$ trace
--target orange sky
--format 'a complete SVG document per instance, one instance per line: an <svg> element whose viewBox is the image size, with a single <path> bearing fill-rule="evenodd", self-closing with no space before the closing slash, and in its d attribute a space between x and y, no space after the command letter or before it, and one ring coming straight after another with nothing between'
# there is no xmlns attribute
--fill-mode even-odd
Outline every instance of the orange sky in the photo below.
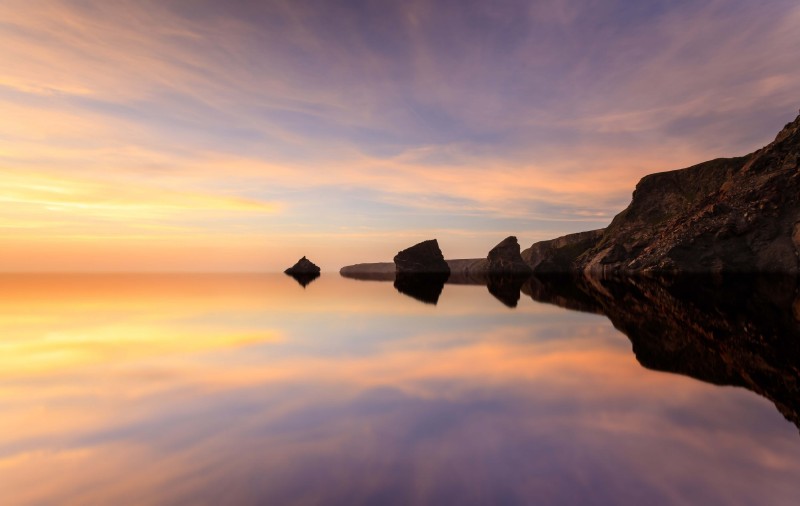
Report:
<svg viewBox="0 0 800 506"><path fill-rule="evenodd" d="M569 232L602 227L627 204L635 182L645 173L678 168L719 156L741 155L767 143L796 112L800 86L800 7L789 1L638 2L565 0L485 2L275 2L9 0L0 4L0 255L2 270L280 270L306 254L328 271L355 262L390 259L399 248L437 236L447 257L480 256L507 235L516 233L523 245Z"/></svg>

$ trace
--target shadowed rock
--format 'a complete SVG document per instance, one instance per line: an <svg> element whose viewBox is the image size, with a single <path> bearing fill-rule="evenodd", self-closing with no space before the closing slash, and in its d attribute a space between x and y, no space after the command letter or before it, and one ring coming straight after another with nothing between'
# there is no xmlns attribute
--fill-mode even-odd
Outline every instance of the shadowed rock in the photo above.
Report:
<svg viewBox="0 0 800 506"><path fill-rule="evenodd" d="M399 252L394 258L397 273L412 274L428 274L432 273L441 274L450 274L450 269L442 254L436 239L424 241Z"/></svg>
<svg viewBox="0 0 800 506"><path fill-rule="evenodd" d="M486 267L489 273L493 275L530 275L532 270L520 255L520 246L515 236L509 236L490 250L487 256L487 262Z"/></svg>
<svg viewBox="0 0 800 506"><path fill-rule="evenodd" d="M597 244L602 237L604 229L566 235L555 239L537 242L520 254L523 259L536 273L558 273L568 272L574 269L573 264L578 257Z"/></svg>
<svg viewBox="0 0 800 506"><path fill-rule="evenodd" d="M320 268L304 256L295 264L295 265L283 271L287 274L292 275L296 274L301 275L315 274L318 276L320 273Z"/></svg>
<svg viewBox="0 0 800 506"><path fill-rule="evenodd" d="M393 286L401 293L409 296L424 303L436 305L442 292L444 286L450 274L445 273L425 273L421 274L407 273L398 273Z"/></svg>

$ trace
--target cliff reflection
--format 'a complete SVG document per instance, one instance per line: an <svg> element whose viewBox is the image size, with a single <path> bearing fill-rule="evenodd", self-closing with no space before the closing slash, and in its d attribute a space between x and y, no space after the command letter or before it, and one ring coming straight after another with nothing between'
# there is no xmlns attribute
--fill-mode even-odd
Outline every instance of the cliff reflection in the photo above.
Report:
<svg viewBox="0 0 800 506"><path fill-rule="evenodd" d="M630 339L636 359L646 368L685 375L712 384L744 387L771 400L782 414L800 428L800 298L797 278L789 276L749 275L717 276L705 275L682 275L667 277L623 277L603 278L551 276L531 278L522 289L536 301L555 304L569 309L603 314Z"/></svg>
<svg viewBox="0 0 800 506"><path fill-rule="evenodd" d="M691 275L669 276L590 277L581 275L537 275L529 277L501 277L458 272L446 279L447 285L482 285L500 302L511 308L517 307L522 292L537 302L553 304L571 310L603 315L632 342L634 354L641 365L649 369L685 375L711 384L744 387L772 401L783 415L800 429L800 284L796 277L781 275ZM444 280L422 280L412 289L401 289L396 281L395 286L401 292L423 302L437 303L445 284Z"/></svg>

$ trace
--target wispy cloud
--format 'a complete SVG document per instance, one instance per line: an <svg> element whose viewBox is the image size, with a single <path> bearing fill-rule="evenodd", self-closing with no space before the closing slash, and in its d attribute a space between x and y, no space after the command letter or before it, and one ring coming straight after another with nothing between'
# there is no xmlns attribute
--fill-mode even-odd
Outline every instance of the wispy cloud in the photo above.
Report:
<svg viewBox="0 0 800 506"><path fill-rule="evenodd" d="M314 202L333 203L342 217L388 229L420 230L471 226L459 218L469 216L499 221L498 229L564 233L607 222L626 202L636 181L646 173L683 167L712 157L742 154L767 142L794 111L800 91L800 8L794 2L775 0L757 5L743 0L692 2L570 0L479 2L249 2L113 2L58 0L10 0L0 5L0 177L18 189L20 173L57 178L109 182L109 188L80 193L70 205L60 204L67 221L112 214L110 206L140 207L130 224L150 213L182 214L211 244L232 229L331 233ZM44 204L33 214L35 195L27 189L27 215L6 206L1 220L22 227L50 217ZM259 223L242 202L286 202L280 223ZM221 220L196 212L201 200L231 215ZM154 196L128 188L156 188ZM352 208L345 202L353 195L362 196Z"/></svg>

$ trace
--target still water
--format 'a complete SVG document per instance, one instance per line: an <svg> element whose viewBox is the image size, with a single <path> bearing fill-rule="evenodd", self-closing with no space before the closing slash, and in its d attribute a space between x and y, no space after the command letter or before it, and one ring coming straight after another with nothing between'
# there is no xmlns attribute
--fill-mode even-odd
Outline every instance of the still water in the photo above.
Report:
<svg viewBox="0 0 800 506"><path fill-rule="evenodd" d="M304 287L285 275L5 275L0 278L0 504L49 504L437 504L664 504L795 505L800 497L800 434L793 420L798 420L797 316L785 288L765 290L773 299L754 301L752 283L742 289L742 307L728 307L704 295L691 298L695 282L684 286L594 284L571 285L565 280L525 283L521 291L447 283L431 305L396 291L391 282L357 281L327 273ZM728 286L714 288L729 305L739 296Z"/></svg>

